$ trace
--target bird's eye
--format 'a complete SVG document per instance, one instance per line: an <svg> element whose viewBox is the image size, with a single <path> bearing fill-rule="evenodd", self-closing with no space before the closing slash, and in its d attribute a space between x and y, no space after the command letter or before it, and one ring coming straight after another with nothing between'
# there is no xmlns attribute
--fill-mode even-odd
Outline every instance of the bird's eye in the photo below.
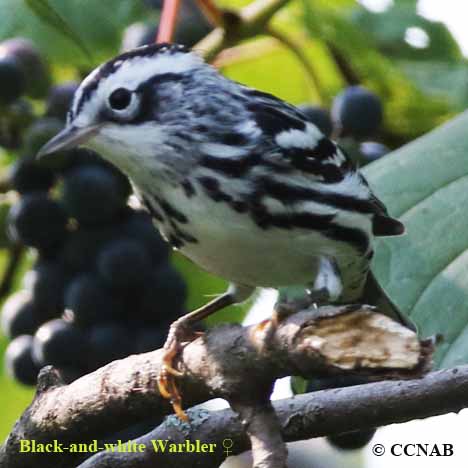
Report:
<svg viewBox="0 0 468 468"><path fill-rule="evenodd" d="M109 97L109 104L112 109L117 111L126 109L130 104L132 100L132 92L127 89L123 88L119 88L114 90Z"/></svg>

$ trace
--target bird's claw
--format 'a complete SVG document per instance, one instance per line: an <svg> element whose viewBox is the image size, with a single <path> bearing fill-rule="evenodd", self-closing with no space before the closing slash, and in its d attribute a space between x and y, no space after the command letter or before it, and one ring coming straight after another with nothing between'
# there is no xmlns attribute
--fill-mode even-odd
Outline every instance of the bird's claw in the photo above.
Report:
<svg viewBox="0 0 468 468"><path fill-rule="evenodd" d="M174 375L167 373L167 369L163 369L158 377L158 388L161 395L165 398L170 400L172 406L175 413L181 420L186 422L189 420L187 415L184 411L182 407L182 400L181 395L177 387L175 380Z"/></svg>
<svg viewBox="0 0 468 468"><path fill-rule="evenodd" d="M182 398L175 379L184 376L184 372L177 370L174 366L174 362L177 356L180 352L182 348L181 342L185 340L181 339L183 338L192 340L204 334L201 332L193 332L187 329L179 323L176 322L171 325L167 340L164 346L164 353L160 372L157 379L158 389L161 396L166 399L170 400L172 406L176 415L183 421L188 421L188 417L182 408Z"/></svg>

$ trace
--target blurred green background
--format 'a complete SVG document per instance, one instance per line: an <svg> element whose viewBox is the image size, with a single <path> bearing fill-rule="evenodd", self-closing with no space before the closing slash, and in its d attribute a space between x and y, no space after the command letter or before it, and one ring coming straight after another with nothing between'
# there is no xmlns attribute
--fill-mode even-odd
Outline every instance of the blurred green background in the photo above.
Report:
<svg viewBox="0 0 468 468"><path fill-rule="evenodd" d="M335 96L346 86L359 83L374 91L384 102L384 125L377 139L394 150L433 129L465 109L468 101L468 63L445 25L422 18L416 12L416 0L396 0L391 8L381 13L373 13L354 0L294 0L274 17L273 24L288 37L306 56L312 71L308 73L293 51L266 35L238 45L221 63L223 72L231 78L276 95L295 104L312 103L329 108ZM31 38L51 65L55 81L59 82L81 76L103 61L120 51L124 29L137 21L157 24L158 13L142 1L132 0L59 0L39 1L0 0L0 40L19 36ZM31 400L34 390L19 385L6 376L0 359L0 439L6 437L16 419ZM193 308L205 302L206 296L223 291L226 283L201 271L195 266L174 253L174 262L189 284L188 309ZM390 187L393 180L384 177L388 167L395 167L389 156L369 171L384 179L383 186ZM215 321L240 320L246 311L245 307L230 309L216 316ZM249 4L250 0L224 0L217 3L234 9ZM408 39L408 28L424 33L422 43L415 43ZM0 151L0 162L4 173L11 159L11 155ZM0 271L4 270L8 254L3 248L0 252ZM34 254L30 253L23 268L17 274L17 285ZM0 341L1 356L8 340L2 337ZM40 110L41 103L35 101L34 106ZM384 200L391 203L391 193ZM420 163L419 170L424 171L424 163Z"/></svg>

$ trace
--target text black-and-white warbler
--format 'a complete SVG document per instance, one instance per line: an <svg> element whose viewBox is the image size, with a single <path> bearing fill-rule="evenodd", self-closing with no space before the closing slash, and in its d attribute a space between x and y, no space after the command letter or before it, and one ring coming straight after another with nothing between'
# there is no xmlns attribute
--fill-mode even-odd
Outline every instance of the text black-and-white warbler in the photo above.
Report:
<svg viewBox="0 0 468 468"><path fill-rule="evenodd" d="M177 407L179 403L173 376L178 374L170 365L180 346L186 325L195 322L228 305L244 301L259 287L277 288L290 285L303 285L311 290L311 296L330 303L367 303L402 322L406 321L378 285L369 269L374 236L400 235L404 232L403 224L389 216L385 207L373 194L366 181L338 146L324 135L296 108L275 97L229 80L194 53L178 45L152 45L129 51L100 66L85 79L76 92L65 129L40 151L41 155L83 144L97 151L127 174L133 183L137 194L152 214L156 225L171 244L203 268L230 281L229 290L201 308L177 320L171 328L166 345L166 366L160 380L162 394L171 396Z"/></svg>

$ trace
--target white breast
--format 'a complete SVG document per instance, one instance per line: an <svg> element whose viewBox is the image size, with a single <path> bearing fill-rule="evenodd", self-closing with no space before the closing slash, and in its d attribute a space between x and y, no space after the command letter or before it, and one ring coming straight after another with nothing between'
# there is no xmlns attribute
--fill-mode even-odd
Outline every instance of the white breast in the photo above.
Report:
<svg viewBox="0 0 468 468"><path fill-rule="evenodd" d="M321 256L327 256L336 260L344 275L343 281L346 289L346 283L355 283L357 278L362 275L363 265L368 261L344 243L328 239L318 232L304 229L289 230L271 227L261 230L248 213L237 213L224 202L215 202L198 187L197 196L188 198L182 189L173 189L165 193L165 199L187 216L190 222L181 226L199 241L195 243L186 243L180 248L181 252L209 272L236 283L265 287L277 287L291 285L306 285L314 283ZM170 229L167 224L155 223L164 234L169 235Z"/></svg>

